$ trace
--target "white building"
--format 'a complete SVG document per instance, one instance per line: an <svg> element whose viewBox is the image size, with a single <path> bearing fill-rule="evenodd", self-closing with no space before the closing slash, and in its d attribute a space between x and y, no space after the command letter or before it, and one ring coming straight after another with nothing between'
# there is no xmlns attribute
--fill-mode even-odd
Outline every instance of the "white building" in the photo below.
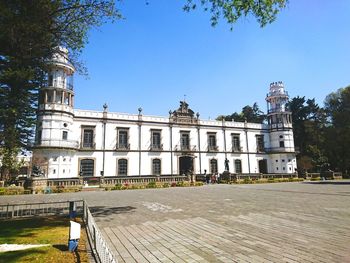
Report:
<svg viewBox="0 0 350 263"><path fill-rule="evenodd" d="M185 101L180 102L180 107L165 117L143 115L141 107L138 114L109 113L106 104L103 111L94 111L74 109L74 93L72 83L74 68L67 60L68 51L62 49L64 55L58 55L51 61L51 69L48 75L48 85L42 88L40 93L35 147L33 153L33 163L40 166L48 178L97 177L103 175L107 177L116 176L176 175L189 173L198 174L224 172L226 157L229 162L229 173L294 173L296 169L296 161L290 112L284 107L289 98L281 82L272 83L266 99L268 104L268 124L203 120L189 108Z"/></svg>

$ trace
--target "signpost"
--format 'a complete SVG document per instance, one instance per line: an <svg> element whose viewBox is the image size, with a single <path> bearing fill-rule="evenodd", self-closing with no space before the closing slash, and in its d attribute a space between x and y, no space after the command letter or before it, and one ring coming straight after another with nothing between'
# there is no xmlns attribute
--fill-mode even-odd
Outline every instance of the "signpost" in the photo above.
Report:
<svg viewBox="0 0 350 263"><path fill-rule="evenodd" d="M70 221L70 231L69 236L68 247L69 251L73 252L77 249L79 240L80 238L81 225L80 224L73 221Z"/></svg>

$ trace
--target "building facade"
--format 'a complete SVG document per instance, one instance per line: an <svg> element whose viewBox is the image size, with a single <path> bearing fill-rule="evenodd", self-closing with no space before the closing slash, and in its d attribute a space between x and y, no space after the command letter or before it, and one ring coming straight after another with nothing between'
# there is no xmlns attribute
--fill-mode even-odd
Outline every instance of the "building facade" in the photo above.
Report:
<svg viewBox="0 0 350 263"><path fill-rule="evenodd" d="M291 119L291 114L286 107L288 95L281 82L271 83L266 99L268 106L268 124L260 124L243 122L202 120L199 114L195 114L185 101L181 101L178 109L172 111L165 117L143 115L141 107L136 114L126 114L109 112L106 104L101 111L94 111L74 109L74 94L72 82L74 67L68 62L68 51L63 48L61 54L52 58L47 85L40 90L35 146L33 152L33 163L40 168L48 178L92 177L166 175L221 173L226 170L232 173L294 173L296 169L296 160Z"/></svg>

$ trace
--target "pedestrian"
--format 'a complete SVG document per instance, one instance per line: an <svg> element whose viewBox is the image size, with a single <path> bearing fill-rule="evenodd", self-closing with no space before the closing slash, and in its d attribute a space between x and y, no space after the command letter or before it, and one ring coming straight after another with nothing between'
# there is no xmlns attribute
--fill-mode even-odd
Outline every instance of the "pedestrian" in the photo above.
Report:
<svg viewBox="0 0 350 263"><path fill-rule="evenodd" d="M216 177L214 172L211 177L211 183L214 184L216 180Z"/></svg>

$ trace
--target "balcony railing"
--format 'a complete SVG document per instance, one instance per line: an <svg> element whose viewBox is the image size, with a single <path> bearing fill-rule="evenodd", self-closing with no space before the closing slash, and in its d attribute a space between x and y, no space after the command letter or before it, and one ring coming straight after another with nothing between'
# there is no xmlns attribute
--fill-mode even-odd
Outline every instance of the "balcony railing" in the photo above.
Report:
<svg viewBox="0 0 350 263"><path fill-rule="evenodd" d="M256 151L259 153L263 153L266 152L266 148L264 147L260 147L262 146L258 147L257 147Z"/></svg>
<svg viewBox="0 0 350 263"><path fill-rule="evenodd" d="M282 91L271 92L267 93L267 97L280 96L289 96L288 92L284 90Z"/></svg>
<svg viewBox="0 0 350 263"><path fill-rule="evenodd" d="M219 150L218 146L214 145L208 145L208 152L217 152Z"/></svg>
<svg viewBox="0 0 350 263"><path fill-rule="evenodd" d="M239 146L237 147L232 147L231 151L234 152L242 152L243 150L243 148Z"/></svg>
<svg viewBox="0 0 350 263"><path fill-rule="evenodd" d="M51 140L43 139L41 140L36 142L35 145L35 146L44 147L54 147L71 148L78 148L79 146L79 142L75 140Z"/></svg>
<svg viewBox="0 0 350 263"><path fill-rule="evenodd" d="M265 148L265 151L269 153L276 152L294 152L296 151L295 147L273 147L269 148Z"/></svg>
<svg viewBox="0 0 350 263"><path fill-rule="evenodd" d="M268 110L268 114L273 113L281 113L279 112L287 113L291 113L291 112L288 108L288 107L283 108L281 107L277 108L272 108Z"/></svg>
<svg viewBox="0 0 350 263"><path fill-rule="evenodd" d="M163 150L163 144L151 144L149 149L151 150L149 151L159 151Z"/></svg>
<svg viewBox="0 0 350 263"><path fill-rule="evenodd" d="M196 151L196 146L194 145L176 145L175 147L175 151L180 151L187 152Z"/></svg>
<svg viewBox="0 0 350 263"><path fill-rule="evenodd" d="M95 142L87 143L88 142L83 143L85 142L81 142L80 147L82 149L95 149L96 147L96 146Z"/></svg>
<svg viewBox="0 0 350 263"><path fill-rule="evenodd" d="M54 80L52 82L48 82L45 84L49 87L61 88L66 89L73 90L73 84L66 81L62 81Z"/></svg>
<svg viewBox="0 0 350 263"><path fill-rule="evenodd" d="M130 144L116 144L116 150L125 151L131 150L130 149Z"/></svg>

